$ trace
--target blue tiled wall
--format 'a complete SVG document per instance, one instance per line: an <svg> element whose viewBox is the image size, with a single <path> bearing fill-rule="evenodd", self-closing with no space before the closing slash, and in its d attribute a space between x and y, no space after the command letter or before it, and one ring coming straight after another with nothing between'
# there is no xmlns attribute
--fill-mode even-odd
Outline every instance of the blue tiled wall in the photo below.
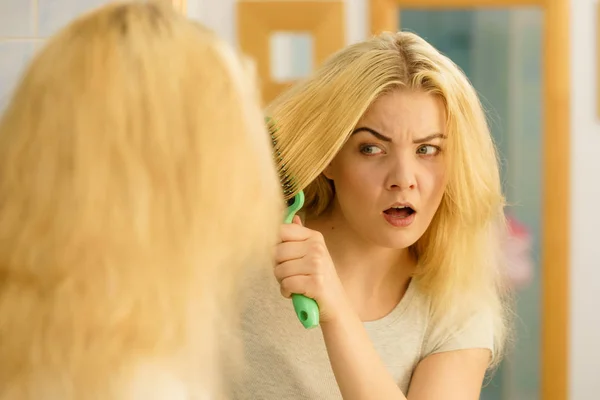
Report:
<svg viewBox="0 0 600 400"><path fill-rule="evenodd" d="M0 112L4 108L17 81L25 66L45 38L51 35L75 17L87 11L109 2L109 0L0 0Z"/></svg>

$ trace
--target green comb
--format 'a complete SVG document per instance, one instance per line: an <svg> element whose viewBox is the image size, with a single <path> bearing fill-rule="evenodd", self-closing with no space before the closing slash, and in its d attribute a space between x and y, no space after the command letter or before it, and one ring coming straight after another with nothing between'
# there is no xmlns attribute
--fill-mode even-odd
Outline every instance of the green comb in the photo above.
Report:
<svg viewBox="0 0 600 400"><path fill-rule="evenodd" d="M317 302L313 299L300 294L292 294L292 301L297 317L306 329L311 329L319 326L319 308ZM271 134L271 138L276 157L276 162L280 165L279 172L280 179L284 193L286 197L292 193L293 189L293 180L287 172L286 166L282 161L281 153L279 151L276 138L274 134L275 129L270 118L266 119ZM292 221L297 212L303 207L305 198L303 191L301 189L296 195L287 201L287 208L284 220L286 224L292 223Z"/></svg>
<svg viewBox="0 0 600 400"><path fill-rule="evenodd" d="M296 214L302 207L304 203L305 197L303 191L301 191L293 197L289 202L288 200L288 206L286 211L286 215L284 221L287 224L292 223L293 218Z"/></svg>
<svg viewBox="0 0 600 400"><path fill-rule="evenodd" d="M319 310L318 305L314 299L298 294L292 294L292 300L294 308L298 318L306 329L310 329L319 325ZM303 191L301 191L290 200L291 204L288 201L288 206L284 223L291 223L298 210L300 210L304 203L304 195Z"/></svg>

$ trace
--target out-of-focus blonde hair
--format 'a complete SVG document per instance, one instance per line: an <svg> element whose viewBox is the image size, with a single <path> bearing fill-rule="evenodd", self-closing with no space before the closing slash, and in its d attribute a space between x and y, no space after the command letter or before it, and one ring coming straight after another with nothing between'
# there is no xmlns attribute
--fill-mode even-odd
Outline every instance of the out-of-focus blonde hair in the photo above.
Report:
<svg viewBox="0 0 600 400"><path fill-rule="evenodd" d="M276 99L268 108L267 112L277 124L277 140L282 162L295 179L295 190L288 197L303 189L306 193L306 216L317 216L327 209L334 195L332 183L322 173L347 140L361 117L377 97L399 88L425 91L439 96L444 101L447 117L448 148L446 152L448 183L442 202L429 228L412 248L419 260L419 268L415 276L419 285L432 299L432 313L440 324L443 319L450 329L459 325L474 312L484 312L492 316L495 342L494 362L500 359L507 334L508 298L501 272L503 258L499 251L505 228L504 205L497 156L482 107L474 89L459 68L424 40L411 32L383 33L383 34L345 48L334 55L308 79L299 83Z"/></svg>
<svg viewBox="0 0 600 400"><path fill-rule="evenodd" d="M236 54L209 31L187 20L165 4L139 3L110 5L77 19L49 41L26 70L0 122L0 400L78 399L199 399L219 392L220 359L237 300L238 283L246 265L269 265L282 213L283 202L252 71L245 67Z"/></svg>

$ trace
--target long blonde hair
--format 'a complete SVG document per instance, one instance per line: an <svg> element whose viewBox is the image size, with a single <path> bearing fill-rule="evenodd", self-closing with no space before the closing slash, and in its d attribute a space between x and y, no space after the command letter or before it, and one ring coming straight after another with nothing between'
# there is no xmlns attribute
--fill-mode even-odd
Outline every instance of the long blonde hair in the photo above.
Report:
<svg viewBox="0 0 600 400"><path fill-rule="evenodd" d="M238 283L248 265L269 265L282 213L282 198L252 72L232 50L208 31L192 23L166 5L141 3L108 5L73 22L49 41L25 72L0 123L0 399L22 400L45 399L196 399L214 395L219 390L219 361L238 298Z"/></svg>
<svg viewBox="0 0 600 400"><path fill-rule="evenodd" d="M448 185L441 204L429 228L412 248L419 260L419 268L415 275L419 285L432 299L432 312L438 322L445 318L450 327L471 315L476 307L492 315L495 341L494 362L500 359L507 332L507 294L501 273L500 241L505 227L503 208L504 204L496 152L481 105L475 91L459 68L420 37L407 32L383 34L345 48L334 55L310 77L276 99L269 107L267 112L277 124L277 140L282 161L297 183L289 198L302 189L306 190L307 216L317 216L327 209L334 195L332 184L322 173L347 140L358 121L375 99L385 93L398 88L421 90L437 95L443 100L447 115L448 147Z"/></svg>

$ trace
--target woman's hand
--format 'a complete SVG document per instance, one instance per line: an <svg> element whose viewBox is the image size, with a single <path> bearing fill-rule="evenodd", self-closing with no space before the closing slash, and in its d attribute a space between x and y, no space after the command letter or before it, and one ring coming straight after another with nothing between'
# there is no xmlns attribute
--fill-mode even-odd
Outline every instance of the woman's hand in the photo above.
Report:
<svg viewBox="0 0 600 400"><path fill-rule="evenodd" d="M281 292L284 297L290 298L292 294L300 294L313 299L318 303L320 312L320 322L325 323L335 320L349 307L345 292L338 276L322 235L320 232L309 229L303 226L299 217L295 216L292 224L283 224L280 230L280 241L277 246L275 255L276 265L274 271L275 276L280 285Z"/></svg>

